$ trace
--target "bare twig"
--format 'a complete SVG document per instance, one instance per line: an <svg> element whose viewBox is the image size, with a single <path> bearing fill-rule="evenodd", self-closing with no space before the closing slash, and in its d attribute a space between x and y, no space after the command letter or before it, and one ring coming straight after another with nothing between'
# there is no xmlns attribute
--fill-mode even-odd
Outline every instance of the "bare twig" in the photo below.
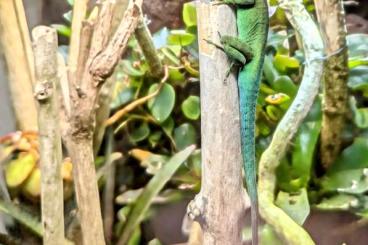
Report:
<svg viewBox="0 0 368 245"><path fill-rule="evenodd" d="M169 68L165 67L164 72L164 76L159 84L157 89L155 91L148 95L144 97L138 99L132 102L120 110L118 111L106 121L105 126L109 126L113 124L123 117L125 115L136 108L137 107L145 103L149 100L157 96L161 90L161 89L168 78L168 69Z"/></svg>
<svg viewBox="0 0 368 245"><path fill-rule="evenodd" d="M37 130L37 115L36 106L32 94L32 85L34 81L34 76L32 48L22 2L21 0L10 0L6 1L0 1L0 39L3 49L7 65L9 78L9 85L17 123L20 130Z"/></svg>
<svg viewBox="0 0 368 245"><path fill-rule="evenodd" d="M290 143L298 128L309 111L318 92L323 70L323 60L320 58L324 56L322 38L316 25L306 10L301 0L279 0L280 6L284 9L288 19L293 27L299 33L303 43L303 49L305 53L306 61L303 78L297 94L293 102L275 130L271 143L262 155L259 164L259 180L258 187L260 212L265 221L273 226L280 236L285 240L287 244L300 245L310 245L314 243L309 234L292 219L281 209L274 204L274 197L276 186L276 176L275 171L286 151Z"/></svg>
<svg viewBox="0 0 368 245"><path fill-rule="evenodd" d="M161 61L159 57L156 49L153 42L151 34L144 20L142 13L141 14L141 15L139 23L137 28L135 32L135 36L144 55L148 64L151 74L155 77L159 77L162 75L163 71L163 67Z"/></svg>
<svg viewBox="0 0 368 245"><path fill-rule="evenodd" d="M89 0L77 0L75 1L74 2L73 10L72 25L72 32L70 41L68 63L68 67L71 75L72 75L76 72L78 59L81 47L80 42L81 42L80 37L81 35L82 23L86 17L87 7Z"/></svg>
<svg viewBox="0 0 368 245"><path fill-rule="evenodd" d="M41 176L42 182L41 186L42 222L44 234L43 235L43 244L47 245L52 244L63 244L64 238L63 194L63 183L61 175L61 140L58 117L59 113L57 88L59 81L58 77L57 38L56 30L43 26L39 26L34 29L32 33L34 45L36 80L34 95L39 105L38 123L39 129L40 152Z"/></svg>

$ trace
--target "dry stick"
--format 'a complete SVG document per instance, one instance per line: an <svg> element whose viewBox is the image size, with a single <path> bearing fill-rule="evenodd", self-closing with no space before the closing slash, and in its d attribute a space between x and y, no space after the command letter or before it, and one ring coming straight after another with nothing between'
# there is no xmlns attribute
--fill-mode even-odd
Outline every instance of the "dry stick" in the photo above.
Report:
<svg viewBox="0 0 368 245"><path fill-rule="evenodd" d="M86 16L87 8L87 7L89 0L75 0L74 3L73 10L72 25L72 29L69 49L68 66L71 76L69 77L72 77L76 71L77 69L78 62L78 58L80 51L81 47L81 41L80 39L82 27L82 23Z"/></svg>
<svg viewBox="0 0 368 245"><path fill-rule="evenodd" d="M33 59L31 43L25 17L23 6L21 0L9 0L5 1L0 1L0 41L3 49L8 70L10 92L12 97L12 103L14 108L18 129L23 130L37 130L37 114L36 105L32 93L32 85L34 81Z"/></svg>
<svg viewBox="0 0 368 245"><path fill-rule="evenodd" d="M144 20L144 19L143 15L141 15L139 24L135 32L135 36L144 55L148 64L151 73L154 77L158 77L162 76L163 71L163 67L160 59L157 52L156 48L155 48L151 34Z"/></svg>
<svg viewBox="0 0 368 245"><path fill-rule="evenodd" d="M164 84L167 80L169 75L167 66L165 66L164 72L164 76L161 80L156 90L150 94L144 97L138 99L132 102L120 110L118 111L106 121L105 126L109 126L113 124L123 117L125 115L136 108L137 107L145 103L149 100L157 96L161 90Z"/></svg>
<svg viewBox="0 0 368 245"><path fill-rule="evenodd" d="M62 245L64 241L64 227L63 204L63 183L61 173L61 139L59 125L59 117L58 96L56 86L58 86L59 80L58 76L57 37L56 31L50 27L40 26L35 28L32 32L34 43L34 54L35 60L36 82L34 91L34 95L38 103L38 118L40 151L41 177L42 180L41 187L41 202L43 235L43 244L47 245L51 244Z"/></svg>
<svg viewBox="0 0 368 245"><path fill-rule="evenodd" d="M342 139L341 138L345 123L346 115L348 111L348 89L347 82L349 70L348 65L348 56L346 42L346 36L347 34L345 22L345 15L342 0L319 0L315 2L317 15L320 23L322 36L324 37L327 58L325 66L323 93L323 111L321 135L321 143L320 148L322 165L327 168L332 164L340 152Z"/></svg>
<svg viewBox="0 0 368 245"><path fill-rule="evenodd" d="M216 244L227 245L242 244L242 230L244 226L246 208L249 208L249 200L243 187L242 164L240 149L238 94L236 78L232 73L226 80L226 74L230 65L227 56L220 50L207 43L205 39L219 43L219 34L236 36L236 20L231 7L222 5L214 6L202 0L197 6L198 32L201 87L201 119L202 163L202 184L201 191L190 204L188 208L189 215L201 224L203 232L203 245L210 245Z"/></svg>
<svg viewBox="0 0 368 245"><path fill-rule="evenodd" d="M83 243L88 245L92 244L101 245L105 244L103 233L103 226L101 214L99 195L94 164L93 139L93 134L95 122L96 105L100 88L104 81L113 71L117 63L125 49L129 38L136 28L138 21L140 7L133 2L129 7L124 16L116 33L108 45L107 44L111 27L112 14L114 7L114 0L105 0L101 5L101 9L94 28L89 55L86 63L81 82L79 92L72 89L71 93L72 101L72 114L70 120L68 147L74 166L73 171L75 188L83 237ZM100 63L100 61L107 57L110 58L104 62ZM103 74L99 73L102 69L105 73Z"/></svg>
<svg viewBox="0 0 368 245"><path fill-rule="evenodd" d="M295 30L299 33L302 40L306 59L306 65L304 71L304 75L298 92L293 102L275 130L272 140L269 146L262 155L259 164L259 180L258 187L260 212L265 221L273 226L279 235L284 238L287 244L300 245L310 245L314 243L308 233L294 221L281 209L274 204L274 195L276 188L276 176L275 171L290 144L292 139L300 125L310 109L314 99L318 93L319 87L323 72L323 44L321 36L317 27L313 20L309 15L303 5L302 0L279 0L280 6L284 9L288 19Z"/></svg>
<svg viewBox="0 0 368 245"><path fill-rule="evenodd" d="M115 69L114 73L105 82L101 88L99 95L98 104L98 108L96 112L96 126L94 134L94 138L93 142L94 150L95 156L99 149L103 139L105 131L105 127L104 123L108 118L110 114L110 105L115 84L117 77L118 69ZM122 19L123 15L127 8L129 0L117 0L114 10L113 15L111 27L111 33L114 34Z"/></svg>

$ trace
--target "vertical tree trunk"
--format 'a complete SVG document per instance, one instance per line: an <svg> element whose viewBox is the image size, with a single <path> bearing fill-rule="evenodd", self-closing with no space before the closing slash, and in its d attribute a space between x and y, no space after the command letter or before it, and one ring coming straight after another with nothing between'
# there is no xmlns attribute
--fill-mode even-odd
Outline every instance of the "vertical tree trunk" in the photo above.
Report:
<svg viewBox="0 0 368 245"><path fill-rule="evenodd" d="M188 206L189 215L200 223L203 231L203 244L208 245L218 244L227 245L242 244L242 238L241 233L244 223L246 209L250 204L243 186L242 169L240 147L240 133L237 84L236 77L232 73L227 80L226 75L229 68L228 57L221 51L203 40L207 39L219 43L219 34L236 36L236 25L234 13L230 7L225 5L215 6L200 0L197 7L199 51L200 51L201 103L202 173L202 187L200 192Z"/></svg>
<svg viewBox="0 0 368 245"><path fill-rule="evenodd" d="M325 66L323 93L323 114L321 136L321 144L320 148L322 164L326 169L333 163L340 151L341 147L341 136L345 123L346 115L348 108L348 89L347 85L348 71L348 56L346 42L346 36L345 15L342 0L315 0L316 10L325 44L327 59Z"/></svg>

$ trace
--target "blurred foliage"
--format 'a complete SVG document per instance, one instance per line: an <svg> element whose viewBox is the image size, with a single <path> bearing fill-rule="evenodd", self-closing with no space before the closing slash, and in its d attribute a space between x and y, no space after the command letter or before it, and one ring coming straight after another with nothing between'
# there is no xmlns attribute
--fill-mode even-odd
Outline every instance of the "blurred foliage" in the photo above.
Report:
<svg viewBox="0 0 368 245"><path fill-rule="evenodd" d="M190 199L199 191L201 178L199 71L196 18L195 7L189 3L183 6L183 17L185 28L178 30L163 29L153 35L153 41L163 65L168 67L169 77L157 96L126 114L112 126L116 143L115 151L123 152L124 157L117 162L116 190L115 201L116 220L114 230L116 239L126 231L126 222L133 222L135 227L128 244L135 245L143 241L142 228L139 224L151 218L159 205ZM348 36L349 62L350 74L348 84L350 91L350 112L347 116L348 121L343 133L343 150L331 168L324 172L319 165L319 136L321 128L321 95L317 97L311 110L298 131L287 153L277 170L277 183L276 204L300 225L304 223L312 208L330 211L341 210L352 212L362 217L368 215L368 120L368 34L353 34ZM268 40L262 81L257 105L256 134L256 153L258 159L269 144L274 130L295 97L303 74L304 58L296 33L289 26L282 10L275 5L270 7L271 25ZM37 134L33 132L18 132L3 137L0 141L9 160L5 168L6 181L13 198L25 198L34 202L39 200L40 187L40 176ZM151 93L157 89L160 79L150 74L148 65L136 40L131 38L127 54L117 67L116 79L111 106L112 115L130 103ZM162 175L173 157L192 144L197 145L197 149L179 161L185 164L177 164L177 171ZM264 225L261 232L262 244L282 244L270 226ZM70 37L70 11L64 15L67 25L55 25L61 35ZM72 165L67 157L64 161L63 173L64 183L72 183L71 171ZM107 158L102 151L96 161L96 167L102 167ZM158 187L152 187L152 183L158 175L166 180ZM314 10L313 1L303 1L312 14ZM244 239L248 239L250 235L248 227L244 232ZM154 239L148 244L160 244L159 239ZM152 194L147 200L147 192ZM132 217L139 217L132 221Z"/></svg>

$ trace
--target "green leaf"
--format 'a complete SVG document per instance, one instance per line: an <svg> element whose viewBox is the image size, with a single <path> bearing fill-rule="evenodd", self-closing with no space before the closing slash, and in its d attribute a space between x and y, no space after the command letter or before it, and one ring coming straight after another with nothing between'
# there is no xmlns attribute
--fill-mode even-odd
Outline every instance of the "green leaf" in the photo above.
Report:
<svg viewBox="0 0 368 245"><path fill-rule="evenodd" d="M297 58L286 56L288 55L281 55L279 54L275 56L274 59L273 63L275 67L279 72L283 73L287 73L291 71L296 71L299 69L300 65L299 60L295 59Z"/></svg>
<svg viewBox="0 0 368 245"><path fill-rule="evenodd" d="M366 34L351 34L347 36L347 42L349 54L349 57L364 57L368 55L368 35Z"/></svg>
<svg viewBox="0 0 368 245"><path fill-rule="evenodd" d="M291 157L291 164L289 164L288 160L284 158L281 163L276 172L277 174L278 184L282 190L290 192L300 191L298 190L301 188L307 187L310 178L312 166L314 161L314 156L317 145L319 135L321 127L321 121L315 121L313 122L306 122L301 125L297 133L293 146L294 146Z"/></svg>
<svg viewBox="0 0 368 245"><path fill-rule="evenodd" d="M121 244L125 244L129 239L134 231L142 221L145 214L149 208L151 204L153 199L162 189L165 185L172 177L181 164L186 161L196 147L190 146L183 150L184 151L179 152L172 157L170 159L164 166L148 183L132 208L123 227L123 231L120 237L119 242Z"/></svg>
<svg viewBox="0 0 368 245"><path fill-rule="evenodd" d="M322 190L326 192L333 192L337 191L342 193L357 194L361 194L368 191L368 169L367 168L363 169L356 169L340 171L325 175L321 180Z"/></svg>
<svg viewBox="0 0 368 245"><path fill-rule="evenodd" d="M171 136L175 125L174 120L173 121L172 117L169 117L168 119L164 121L161 125L162 128L165 133L166 134L170 136Z"/></svg>
<svg viewBox="0 0 368 245"><path fill-rule="evenodd" d="M304 223L310 212L310 207L308 199L307 192L305 188L304 188L297 194L292 194L280 191L277 196L276 203L277 207L278 206L286 212L294 221L300 225Z"/></svg>
<svg viewBox="0 0 368 245"><path fill-rule="evenodd" d="M129 136L131 141L135 142L139 142L145 139L149 136L150 132L150 129L147 122L142 122L138 127L133 129L130 133Z"/></svg>
<svg viewBox="0 0 368 245"><path fill-rule="evenodd" d="M189 3L185 3L183 6L183 20L187 28L188 27L196 26L197 24L196 8L194 4L190 2Z"/></svg>
<svg viewBox="0 0 368 245"><path fill-rule="evenodd" d="M188 46L189 45L196 39L195 35L194 35L183 30L173 30L170 33L169 37L168 35L168 43L172 45Z"/></svg>
<svg viewBox="0 0 368 245"><path fill-rule="evenodd" d="M180 150L192 144L195 144L197 136L195 128L189 123L185 123L183 124L182 124L174 130L174 140L178 149Z"/></svg>
<svg viewBox="0 0 368 245"><path fill-rule="evenodd" d="M368 168L368 139L366 138L358 137L354 140L353 144L346 148L345 148L341 154L329 169L328 173L330 174L345 170L360 169Z"/></svg>
<svg viewBox="0 0 368 245"><path fill-rule="evenodd" d="M348 83L348 87L355 91L362 91L367 97L368 89L368 66L360 66L350 70L349 74Z"/></svg>
<svg viewBox="0 0 368 245"><path fill-rule="evenodd" d="M349 210L356 205L359 201L357 197L353 195L343 194L338 194L331 197L325 198L318 204L316 206L318 209L331 211L332 210Z"/></svg>
<svg viewBox="0 0 368 245"><path fill-rule="evenodd" d="M162 131L157 131L155 132L150 134L149 138L148 139L151 147L153 148L157 146L160 141L160 140L162 136Z"/></svg>
<svg viewBox="0 0 368 245"><path fill-rule="evenodd" d="M156 120L160 123L164 122L170 115L174 107L176 95L173 86L169 84L164 84L159 94L154 98L148 101L148 107L151 113ZM149 89L148 93L150 94L157 90L158 86L158 84L153 84Z"/></svg>
<svg viewBox="0 0 368 245"><path fill-rule="evenodd" d="M187 118L192 120L196 120L199 118L200 114L200 100L198 96L195 96L191 95L185 100L183 102L181 106L183 113L186 117Z"/></svg>
<svg viewBox="0 0 368 245"><path fill-rule="evenodd" d="M0 197L0 211L1 211L9 215L22 224L35 234L40 237L42 237L42 232L43 234L41 223L38 218L29 213L29 212L25 211L25 209L10 202L3 200Z"/></svg>
<svg viewBox="0 0 368 245"><path fill-rule="evenodd" d="M178 69L176 68L171 68L170 66L169 71L169 80L175 82L181 82L185 81L185 77L183 73Z"/></svg>
<svg viewBox="0 0 368 245"><path fill-rule="evenodd" d="M277 236L277 234L271 226L266 224L263 227L261 230L260 239L260 244L263 245L282 245L284 244L282 240Z"/></svg>
<svg viewBox="0 0 368 245"><path fill-rule="evenodd" d="M357 108L353 111L354 113L354 121L357 127L360 128L365 129L363 128L368 128L368 108Z"/></svg>
<svg viewBox="0 0 368 245"><path fill-rule="evenodd" d="M296 94L298 89L297 87L290 78L289 76L285 75L284 75L276 78L271 85L272 88L278 92L286 94L290 96L290 97L294 97Z"/></svg>
<svg viewBox="0 0 368 245"><path fill-rule="evenodd" d="M61 35L69 38L71 35L71 28L68 26L61 24L52 24L51 26L56 29L57 32Z"/></svg>

